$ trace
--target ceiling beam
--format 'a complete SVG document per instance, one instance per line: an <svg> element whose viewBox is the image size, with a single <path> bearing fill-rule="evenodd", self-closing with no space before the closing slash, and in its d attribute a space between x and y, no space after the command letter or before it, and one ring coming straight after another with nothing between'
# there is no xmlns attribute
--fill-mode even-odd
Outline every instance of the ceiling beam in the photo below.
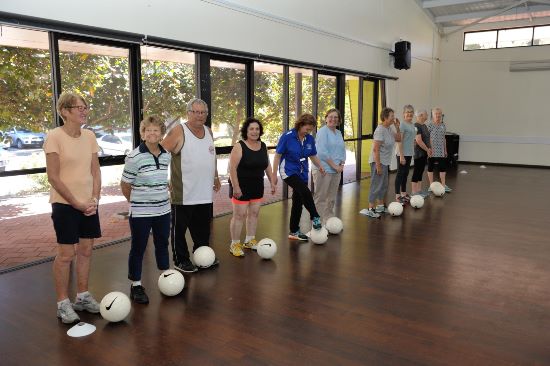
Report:
<svg viewBox="0 0 550 366"><path fill-rule="evenodd" d="M474 3L481 1L479 0L423 0L422 3L423 8L426 9L438 7L457 5L463 4Z"/></svg>
<svg viewBox="0 0 550 366"><path fill-rule="evenodd" d="M518 7L519 5L523 5L525 1L518 4L514 4L514 6L492 11L474 12L449 15L435 17L435 22L438 24L449 22L472 19L477 19L481 18L485 19L501 15L508 15L505 13L514 14L521 14L529 12L525 7ZM530 6L529 9L532 14L543 11L550 11L550 6L546 5L537 5L533 6Z"/></svg>
<svg viewBox="0 0 550 366"><path fill-rule="evenodd" d="M480 18L470 23L444 34L447 36L454 33L470 27L483 21L492 17L499 15L517 7L527 2L529 0L522 0L515 3L513 3L508 6L484 17L480 17Z"/></svg>

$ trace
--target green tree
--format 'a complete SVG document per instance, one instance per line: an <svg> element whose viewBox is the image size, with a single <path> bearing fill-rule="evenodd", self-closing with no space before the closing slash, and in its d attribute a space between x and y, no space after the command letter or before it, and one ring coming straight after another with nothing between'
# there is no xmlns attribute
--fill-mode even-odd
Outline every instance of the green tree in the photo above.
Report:
<svg viewBox="0 0 550 366"><path fill-rule="evenodd" d="M0 129L4 130L14 126L22 127L37 131L46 131L52 127L52 96L49 52L44 50L14 47L0 46Z"/></svg>

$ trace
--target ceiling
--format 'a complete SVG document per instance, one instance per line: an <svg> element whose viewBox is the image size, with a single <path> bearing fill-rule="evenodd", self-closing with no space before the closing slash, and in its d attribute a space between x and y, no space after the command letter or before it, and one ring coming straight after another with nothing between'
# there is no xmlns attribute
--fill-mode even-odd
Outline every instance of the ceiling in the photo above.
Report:
<svg viewBox="0 0 550 366"><path fill-rule="evenodd" d="M416 0L423 9L432 19L436 25L443 29L455 27L466 27L471 24L530 19L545 17L550 17L550 0L495 0L491 1L467 0Z"/></svg>

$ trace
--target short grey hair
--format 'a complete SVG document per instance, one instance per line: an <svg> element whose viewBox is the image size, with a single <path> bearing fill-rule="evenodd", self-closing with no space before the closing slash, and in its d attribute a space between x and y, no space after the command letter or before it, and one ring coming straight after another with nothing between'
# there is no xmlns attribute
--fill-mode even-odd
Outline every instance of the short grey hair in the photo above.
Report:
<svg viewBox="0 0 550 366"><path fill-rule="evenodd" d="M433 107L431 113L432 111L432 115L437 111L441 112L441 113L443 112L441 108L439 107Z"/></svg>
<svg viewBox="0 0 550 366"><path fill-rule="evenodd" d="M194 98L188 102L186 107L186 111L189 112L193 110L193 105L198 104L202 104L205 108L207 112L209 111L207 103L203 100L199 98Z"/></svg>
<svg viewBox="0 0 550 366"><path fill-rule="evenodd" d="M417 117L421 115L422 114L426 114L427 117L428 115L428 113L426 109L419 109L415 111L415 114Z"/></svg>
<svg viewBox="0 0 550 366"><path fill-rule="evenodd" d="M403 109L403 113L410 111L414 112L414 107L412 105L408 104L404 106Z"/></svg>

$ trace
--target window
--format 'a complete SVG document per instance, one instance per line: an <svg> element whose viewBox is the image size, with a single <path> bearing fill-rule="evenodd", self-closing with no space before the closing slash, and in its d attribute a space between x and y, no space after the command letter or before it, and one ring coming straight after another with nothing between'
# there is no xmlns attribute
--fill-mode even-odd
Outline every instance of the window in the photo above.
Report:
<svg viewBox="0 0 550 366"><path fill-rule="evenodd" d="M332 108L336 108L336 86L337 80L335 76L320 74L318 74L318 129L322 126L324 122L324 117L327 111Z"/></svg>
<svg viewBox="0 0 550 366"><path fill-rule="evenodd" d="M211 104L210 109L213 133L215 146L219 147L226 146L233 146L239 138L240 127L246 118L246 85L245 64L239 63L211 60Z"/></svg>
<svg viewBox="0 0 550 366"><path fill-rule="evenodd" d="M141 53L142 63L141 67L142 81L143 115L155 115L163 117L169 129L175 122L186 118L186 106L188 101L196 97L195 64L195 53L147 46L141 46Z"/></svg>
<svg viewBox="0 0 550 366"><path fill-rule="evenodd" d="M340 129L344 135L344 139L353 139L358 137L359 123L359 96L360 82L359 77L348 75L345 76L345 104L342 113L343 122L341 121ZM346 148L346 164L344 168L343 181L346 183L356 180L356 149L357 143L354 141L345 142Z"/></svg>
<svg viewBox="0 0 550 366"><path fill-rule="evenodd" d="M550 44L550 26L543 26L541 27L535 27L534 30L533 45L546 45Z"/></svg>
<svg viewBox="0 0 550 366"><path fill-rule="evenodd" d="M264 63L254 62L254 116L261 121L264 128L264 134L261 139L269 146L275 146L283 131L283 112L284 108L283 101L283 66Z"/></svg>
<svg viewBox="0 0 550 366"><path fill-rule="evenodd" d="M525 27L473 32L465 33L463 50L475 50L500 48L523 47L543 45L550 45L550 26L546 25L545 26Z"/></svg>
<svg viewBox="0 0 550 366"><path fill-rule="evenodd" d="M130 92L129 77L128 49L101 45L97 44L59 40L59 54L62 91L73 91L83 96L86 100L90 108L86 127L93 130L96 136L131 134ZM109 145L102 145L103 142L112 143L98 138L98 142L100 146L100 155L123 155L132 149L131 143L124 148L114 149Z"/></svg>
<svg viewBox="0 0 550 366"><path fill-rule="evenodd" d="M35 31L12 27L3 26L0 36L0 149L4 149L0 161L0 171L10 171L45 167L45 157L41 150L47 131L53 127L51 70L48 37L46 32Z"/></svg>
<svg viewBox="0 0 550 366"><path fill-rule="evenodd" d="M290 115L289 122L290 128L293 128L294 123L301 114L306 113L312 113L313 109L312 105L313 91L313 71L309 69L290 68L289 73L289 107Z"/></svg>
<svg viewBox="0 0 550 366"><path fill-rule="evenodd" d="M363 95L362 124L362 130L361 134L364 136L373 134L373 126L378 119L377 116L374 116L374 94L376 85L374 81L364 80L363 83Z"/></svg>
<svg viewBox="0 0 550 366"><path fill-rule="evenodd" d="M532 41L533 35L533 27L527 28L520 28L501 30L498 31L498 41L497 48L515 47L526 46L530 46Z"/></svg>
<svg viewBox="0 0 550 366"><path fill-rule="evenodd" d="M496 30L494 31L487 31L479 32L465 33L464 44L463 50L472 50L487 49L496 48L497 32Z"/></svg>

